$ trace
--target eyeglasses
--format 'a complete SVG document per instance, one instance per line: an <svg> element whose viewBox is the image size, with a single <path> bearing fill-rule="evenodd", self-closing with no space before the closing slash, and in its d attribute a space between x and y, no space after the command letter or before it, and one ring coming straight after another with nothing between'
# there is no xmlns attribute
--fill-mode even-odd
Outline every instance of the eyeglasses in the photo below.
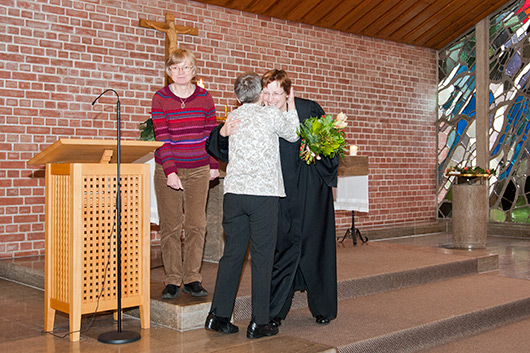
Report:
<svg viewBox="0 0 530 353"><path fill-rule="evenodd" d="M277 98L285 94L285 92L281 91L283 92L273 92L263 91L263 95L268 97L269 96L273 96L271 97Z"/></svg>
<svg viewBox="0 0 530 353"><path fill-rule="evenodd" d="M193 66L189 66L185 65L187 66L171 66L170 69L171 71L178 72L180 71L187 72L191 71L193 68Z"/></svg>

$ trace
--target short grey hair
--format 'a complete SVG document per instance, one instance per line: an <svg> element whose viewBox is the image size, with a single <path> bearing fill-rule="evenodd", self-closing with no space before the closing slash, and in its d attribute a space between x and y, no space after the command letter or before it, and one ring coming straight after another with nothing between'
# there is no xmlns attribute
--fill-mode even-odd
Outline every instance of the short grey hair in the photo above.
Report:
<svg viewBox="0 0 530 353"><path fill-rule="evenodd" d="M242 103L254 103L258 101L262 88L261 83L261 79L259 75L253 72L247 72L238 76L234 84L234 91L238 100Z"/></svg>

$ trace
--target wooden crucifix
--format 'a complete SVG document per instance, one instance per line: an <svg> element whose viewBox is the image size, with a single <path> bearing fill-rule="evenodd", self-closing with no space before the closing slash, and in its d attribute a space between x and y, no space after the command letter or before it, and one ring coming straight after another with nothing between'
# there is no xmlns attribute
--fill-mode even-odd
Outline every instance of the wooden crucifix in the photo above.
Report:
<svg viewBox="0 0 530 353"><path fill-rule="evenodd" d="M178 34L183 34L198 35L198 29L191 27L183 26L179 25L175 25L175 19L174 15L170 13L166 13L165 22L160 22L152 21L144 19L140 19L140 27L148 28L152 28L160 31L166 33L165 40L165 59L167 59L170 53L174 51L178 48L177 37ZM168 83L169 79L166 74L166 83Z"/></svg>

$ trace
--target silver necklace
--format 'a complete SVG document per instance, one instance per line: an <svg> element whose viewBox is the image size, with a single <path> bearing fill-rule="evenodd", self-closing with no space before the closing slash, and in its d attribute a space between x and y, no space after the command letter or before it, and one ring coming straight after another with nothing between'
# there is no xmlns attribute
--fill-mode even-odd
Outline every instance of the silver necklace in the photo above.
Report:
<svg viewBox="0 0 530 353"><path fill-rule="evenodd" d="M177 98L181 101L181 109L184 109L185 108L185 104L187 100L191 95L185 98L184 100L175 93L176 91L173 85L172 88L171 86L173 92Z"/></svg>
<svg viewBox="0 0 530 353"><path fill-rule="evenodd" d="M181 100L183 99L177 96L181 101L181 109L184 109L185 107L185 103L187 98L183 100Z"/></svg>

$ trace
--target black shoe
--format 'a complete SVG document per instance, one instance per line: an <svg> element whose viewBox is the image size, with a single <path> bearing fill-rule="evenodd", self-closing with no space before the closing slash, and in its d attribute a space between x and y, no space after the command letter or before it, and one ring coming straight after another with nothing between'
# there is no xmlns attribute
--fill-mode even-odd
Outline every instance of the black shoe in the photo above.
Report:
<svg viewBox="0 0 530 353"><path fill-rule="evenodd" d="M330 322L331 321L323 316L319 315L317 316L316 317L316 323L322 325L326 325L330 323Z"/></svg>
<svg viewBox="0 0 530 353"><path fill-rule="evenodd" d="M274 317L276 318L271 319L269 323L270 326L275 327L280 327L281 325L281 321L283 320L279 317Z"/></svg>
<svg viewBox="0 0 530 353"><path fill-rule="evenodd" d="M207 296L208 294L207 290L203 288L201 284L197 281L186 284L184 284L182 291L185 293L191 294L193 296L198 297Z"/></svg>
<svg viewBox="0 0 530 353"><path fill-rule="evenodd" d="M205 324L205 328L209 330L230 334L232 333L236 333L240 330L238 327L232 324L228 318L222 318L210 313L207 318Z"/></svg>
<svg viewBox="0 0 530 353"><path fill-rule="evenodd" d="M271 336L276 335L279 331L278 327L271 326L270 324L263 324L259 325L254 322L251 321L247 329L247 337L253 339L259 338L267 336Z"/></svg>
<svg viewBox="0 0 530 353"><path fill-rule="evenodd" d="M179 286L178 286L171 284L167 284L162 293L162 299L174 299L180 296L181 291L180 290Z"/></svg>

